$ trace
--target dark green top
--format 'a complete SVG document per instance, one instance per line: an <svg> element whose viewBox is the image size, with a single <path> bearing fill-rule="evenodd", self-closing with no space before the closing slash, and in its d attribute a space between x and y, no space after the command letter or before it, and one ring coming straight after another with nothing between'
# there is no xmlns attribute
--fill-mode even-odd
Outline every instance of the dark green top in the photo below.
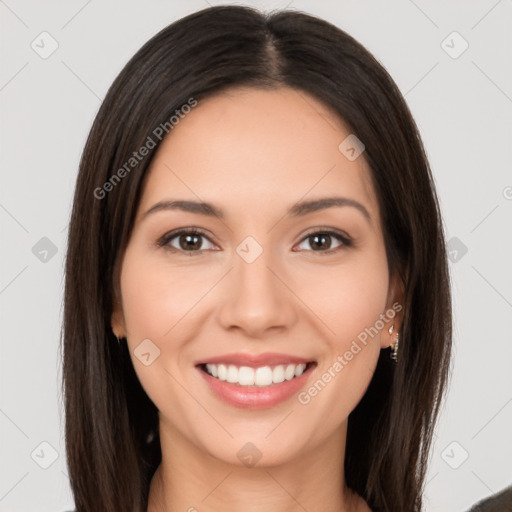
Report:
<svg viewBox="0 0 512 512"><path fill-rule="evenodd" d="M493 495L479 502L472 507L468 512L512 512L512 486L510 486L496 494Z"/></svg>

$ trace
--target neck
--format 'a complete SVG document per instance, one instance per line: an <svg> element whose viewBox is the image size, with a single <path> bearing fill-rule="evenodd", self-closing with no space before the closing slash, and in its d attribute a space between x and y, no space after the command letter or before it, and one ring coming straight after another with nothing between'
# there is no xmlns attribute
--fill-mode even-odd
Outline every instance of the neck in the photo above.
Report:
<svg viewBox="0 0 512 512"><path fill-rule="evenodd" d="M148 506L148 512L172 512L177 511L200 512L225 512L231 510L278 512L294 512L298 510L321 510L327 512L366 512L370 510L362 498L355 494L344 485L344 460L346 429L346 422L339 431L309 452L302 452L295 458L279 464L249 467L227 463L212 456L191 443L177 432L161 427L162 462L156 471L151 482Z"/></svg>

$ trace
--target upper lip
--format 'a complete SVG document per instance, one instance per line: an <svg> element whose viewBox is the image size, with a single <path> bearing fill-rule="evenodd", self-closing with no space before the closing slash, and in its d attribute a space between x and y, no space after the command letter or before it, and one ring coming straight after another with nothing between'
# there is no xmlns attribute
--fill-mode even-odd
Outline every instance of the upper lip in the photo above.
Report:
<svg viewBox="0 0 512 512"><path fill-rule="evenodd" d="M254 368L264 366L273 366L289 364L306 364L315 360L311 359L303 358L287 354L271 353L256 354L232 353L219 356L207 358L196 362L196 366L207 364L229 364L240 367L245 366Z"/></svg>

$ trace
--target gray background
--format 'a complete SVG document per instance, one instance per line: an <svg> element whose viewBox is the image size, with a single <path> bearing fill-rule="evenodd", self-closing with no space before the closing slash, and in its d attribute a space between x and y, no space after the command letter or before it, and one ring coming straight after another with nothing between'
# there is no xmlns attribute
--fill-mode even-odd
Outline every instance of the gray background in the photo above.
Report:
<svg viewBox="0 0 512 512"><path fill-rule="evenodd" d="M451 384L437 431L426 487L426 511L462 511L483 497L512 483L512 381L511 310L512 306L511 237L512 180L511 171L512 80L511 1L347 1L277 0L244 3L265 9L289 7L321 16L356 37L384 64L404 94L421 131L438 187L450 249L455 321L455 354ZM0 280L1 322L1 399L0 408L1 450L0 511L55 512L73 507L66 474L60 383L59 343L66 229L79 159L90 125L111 82L138 48L160 29L186 14L221 2L189 1L30 1L0 0L2 65L0 71L1 129L1 164L0 215L2 258ZM40 54L51 49L52 38L59 44L56 52L44 59Z"/></svg>

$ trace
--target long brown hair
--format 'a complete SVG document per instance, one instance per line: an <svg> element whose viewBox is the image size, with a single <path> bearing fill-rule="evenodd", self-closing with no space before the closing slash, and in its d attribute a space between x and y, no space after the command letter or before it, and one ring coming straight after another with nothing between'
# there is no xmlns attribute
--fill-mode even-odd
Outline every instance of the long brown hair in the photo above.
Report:
<svg viewBox="0 0 512 512"><path fill-rule="evenodd" d="M382 350L374 376L366 393L349 418L345 464L346 484L362 496L374 511L419 512L433 429L448 378L452 336L451 296L443 226L432 175L417 127L400 92L386 71L366 49L345 32L325 21L297 11L277 11L267 15L249 7L219 6L198 11L166 27L145 44L125 66L108 91L90 131L80 163L69 230L65 275L64 319L62 335L66 449L70 483L78 512L145 512L151 479L161 460L157 410L138 382L126 344L117 344L110 322L116 286L115 267L129 240L144 178L161 141L154 132L193 98L198 101L226 88L247 85L266 88L291 87L309 94L325 104L342 119L365 145L364 157L370 168L381 214L390 274L399 273L405 288L404 311L398 364L390 362L388 350ZM142 160L126 165L133 153L147 143L150 136L156 147Z"/></svg>

